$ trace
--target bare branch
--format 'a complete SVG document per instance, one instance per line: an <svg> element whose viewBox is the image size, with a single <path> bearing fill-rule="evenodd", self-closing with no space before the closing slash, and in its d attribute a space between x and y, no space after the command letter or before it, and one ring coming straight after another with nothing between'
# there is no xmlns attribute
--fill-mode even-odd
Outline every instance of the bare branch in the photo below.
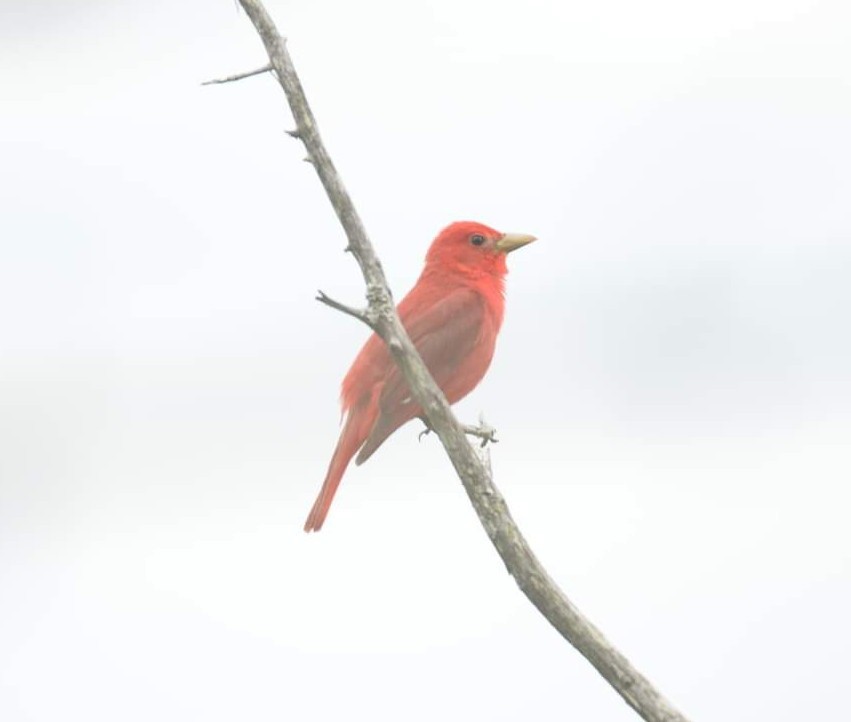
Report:
<svg viewBox="0 0 851 722"><path fill-rule="evenodd" d="M250 77L266 73L272 70L272 64L268 64L260 68L254 70L233 75L218 79L209 80L201 83L204 86L228 83L238 81Z"/></svg>
<svg viewBox="0 0 851 722"><path fill-rule="evenodd" d="M315 120L285 44L260 0L239 0L264 43L276 76L284 91L296 122L298 136L303 141L313 165L348 238L348 248L356 258L366 282L370 313L374 314L376 332L385 342L408 383L412 395L421 406L429 424L439 436L489 537L520 588L545 617L600 673L638 714L649 722L683 722L687 721L574 606L550 577L535 556L511 516L503 497L493 483L489 466L466 439L464 430L452 413L444 395L433 380L401 324L381 266L357 212L320 137Z"/></svg>
<svg viewBox="0 0 851 722"><path fill-rule="evenodd" d="M374 321L368 310L363 310L354 308L341 303L327 296L323 291L319 290L317 293L316 300L332 308L359 320L372 328L374 325Z"/></svg>

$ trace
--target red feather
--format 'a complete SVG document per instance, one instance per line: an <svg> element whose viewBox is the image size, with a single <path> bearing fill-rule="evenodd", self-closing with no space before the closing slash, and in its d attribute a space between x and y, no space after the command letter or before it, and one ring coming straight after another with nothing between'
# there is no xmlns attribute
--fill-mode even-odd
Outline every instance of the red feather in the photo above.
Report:
<svg viewBox="0 0 851 722"><path fill-rule="evenodd" d="M433 242L427 254L425 267L416 284L398 306L401 321L433 377L451 404L463 398L479 384L490 364L504 311L504 277L507 272L505 260L506 253L534 239L530 236L507 236L479 223L459 222L446 227ZM305 531L318 531L322 526L342 477L353 456L359 451L355 463L362 464L401 425L422 415L422 408L410 397L407 384L382 340L373 334L362 348L342 383L341 402L346 419L322 487L304 526Z"/></svg>

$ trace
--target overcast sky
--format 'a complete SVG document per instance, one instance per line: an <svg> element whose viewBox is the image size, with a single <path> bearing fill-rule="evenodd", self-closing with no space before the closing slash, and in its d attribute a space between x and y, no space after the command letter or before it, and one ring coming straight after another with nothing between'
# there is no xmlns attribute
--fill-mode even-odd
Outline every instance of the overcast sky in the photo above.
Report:
<svg viewBox="0 0 851 722"><path fill-rule="evenodd" d="M350 469L321 534L300 531L336 442L338 384L367 333L357 323L314 302L317 288L352 304L364 298L360 276L302 147L282 132L292 126L281 91L268 76L214 88L199 82L265 64L260 42L233 0L10 2L0 2L0 434L0 718L5 722L192 720L635 720L633 712L536 613L504 572L434 437L417 443L418 424L403 427L365 466ZM492 458L495 477L534 548L571 599L694 721L849 719L848 660L851 653L851 373L851 5L810 0L523 2L444 0L417 3L269 0L317 114L323 135L364 218L398 298L414 282L430 239L451 220L472 219L541 239L511 257L506 320L489 377L457 410L469 422L482 411L500 433Z"/></svg>

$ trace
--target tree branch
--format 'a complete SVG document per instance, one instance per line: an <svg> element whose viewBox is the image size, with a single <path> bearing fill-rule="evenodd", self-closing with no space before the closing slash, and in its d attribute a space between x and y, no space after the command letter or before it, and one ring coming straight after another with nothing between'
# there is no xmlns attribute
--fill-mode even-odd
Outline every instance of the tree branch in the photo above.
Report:
<svg viewBox="0 0 851 722"><path fill-rule="evenodd" d="M250 77L266 73L272 70L272 64L267 64L264 66L254 70L236 74L222 78L209 80L201 83L202 86L221 84L238 81Z"/></svg>
<svg viewBox="0 0 851 722"><path fill-rule="evenodd" d="M489 468L466 438L464 429L453 415L445 397L432 378L400 322L382 268L355 208L320 137L315 120L287 49L271 18L259 0L239 0L264 43L272 68L285 93L297 126L295 134L302 142L348 238L348 248L356 258L366 283L369 314L374 320L373 329L385 342L408 383L412 395L423 409L429 425L439 436L489 537L520 588L558 632L579 650L637 713L649 722L683 722L687 721L573 605L550 577L535 556L511 516L503 498L493 483ZM349 308L345 312L360 318L359 313Z"/></svg>
<svg viewBox="0 0 851 722"><path fill-rule="evenodd" d="M368 309L366 310L357 309L338 302L328 296L320 290L317 293L316 300L334 309L359 320L371 328L373 328L375 324L373 316Z"/></svg>

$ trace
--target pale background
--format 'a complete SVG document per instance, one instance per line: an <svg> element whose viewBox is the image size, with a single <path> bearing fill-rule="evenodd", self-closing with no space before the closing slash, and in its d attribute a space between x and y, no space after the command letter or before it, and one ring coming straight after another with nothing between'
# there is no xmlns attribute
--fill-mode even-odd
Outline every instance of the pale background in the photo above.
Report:
<svg viewBox="0 0 851 722"><path fill-rule="evenodd" d="M291 125L279 87L268 77L207 89L199 82L264 64L260 42L234 2L3 2L0 8L0 157L0 719L6 722L149 720L635 720L634 714L525 601L493 552L435 438L417 444L417 424L402 429L366 466L350 470L321 535L300 531L337 437L337 386L366 331L312 300L318 287L349 303L363 299L360 277L302 148L282 132ZM541 238L512 257L507 317L491 374L457 411L470 422L483 410L502 438L492 455L496 478L541 559L573 599L675 703L696 720L851 720L848 682L851 594L851 339L851 5L797 0L531 2L293 2L268 2L289 43L332 153L364 217L398 297L414 282L429 239L450 220L469 218Z"/></svg>

